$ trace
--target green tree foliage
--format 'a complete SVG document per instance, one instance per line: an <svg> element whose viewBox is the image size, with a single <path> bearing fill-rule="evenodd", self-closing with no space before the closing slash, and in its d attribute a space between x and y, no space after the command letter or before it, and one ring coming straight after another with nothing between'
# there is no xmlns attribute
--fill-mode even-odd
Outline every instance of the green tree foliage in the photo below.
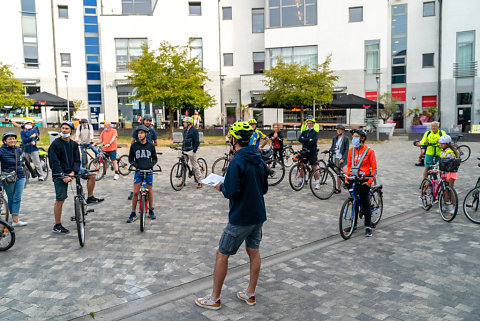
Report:
<svg viewBox="0 0 480 321"><path fill-rule="evenodd" d="M312 69L309 65L289 64L279 60L276 66L265 71L266 80L264 81L268 89L264 95L268 105L290 106L299 105L301 109L301 121L303 124L304 118L304 106L312 106L314 101L318 105L326 104L332 100L333 87L338 78L330 68L331 60L330 54L323 63Z"/></svg>
<svg viewBox="0 0 480 321"><path fill-rule="evenodd" d="M379 101L384 105L384 109L379 109L379 118L381 119L385 122L394 115L397 110L397 104L399 101L399 99L393 97L390 93L387 92L379 96Z"/></svg>
<svg viewBox="0 0 480 321"><path fill-rule="evenodd" d="M147 43L142 46L142 54L139 58L132 61L129 66L131 74L128 78L135 89L133 99L138 99L145 103L152 103L159 106L166 106L169 110L171 134L174 129L173 119L174 117L174 112L185 106L193 105L198 109L205 109L214 105L215 101L213 97L207 92L203 88L206 82L211 80L207 77L205 70L201 67L197 58L191 58L189 52L189 46L177 46L173 45L168 42L162 42L158 49L151 49Z"/></svg>
<svg viewBox="0 0 480 321"><path fill-rule="evenodd" d="M24 107L31 106L34 102L33 100L24 97L24 90L21 81L15 78L13 73L11 70L9 65L3 64L0 61L0 106L7 106Z"/></svg>

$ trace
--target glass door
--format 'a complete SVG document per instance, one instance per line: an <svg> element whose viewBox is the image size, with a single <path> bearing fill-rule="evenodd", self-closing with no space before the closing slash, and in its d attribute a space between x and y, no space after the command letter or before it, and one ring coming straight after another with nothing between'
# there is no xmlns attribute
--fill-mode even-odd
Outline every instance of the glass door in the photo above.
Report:
<svg viewBox="0 0 480 321"><path fill-rule="evenodd" d="M401 104L397 104L397 111L394 113L393 118L396 124L395 128L404 128L404 105L402 102Z"/></svg>
<svg viewBox="0 0 480 321"><path fill-rule="evenodd" d="M457 109L457 124L462 126L462 132L466 132L470 131L471 121L471 107L462 107Z"/></svg>

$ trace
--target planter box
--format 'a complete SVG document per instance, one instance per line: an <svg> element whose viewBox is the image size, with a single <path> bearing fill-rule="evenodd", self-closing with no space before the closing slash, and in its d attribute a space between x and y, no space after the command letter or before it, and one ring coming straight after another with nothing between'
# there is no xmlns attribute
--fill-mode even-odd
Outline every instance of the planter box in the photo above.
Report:
<svg viewBox="0 0 480 321"><path fill-rule="evenodd" d="M394 123L390 123L388 124L378 124L377 128L379 132L380 133L384 133L388 135L389 139L393 136L393 134L395 127L396 124Z"/></svg>
<svg viewBox="0 0 480 321"><path fill-rule="evenodd" d="M422 133L422 134L426 132L427 130L427 126L425 125L412 125L412 133Z"/></svg>

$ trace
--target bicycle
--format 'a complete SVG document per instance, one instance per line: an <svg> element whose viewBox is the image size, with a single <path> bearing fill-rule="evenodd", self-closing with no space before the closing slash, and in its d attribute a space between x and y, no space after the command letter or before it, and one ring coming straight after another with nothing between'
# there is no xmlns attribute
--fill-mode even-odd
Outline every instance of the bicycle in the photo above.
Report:
<svg viewBox="0 0 480 321"><path fill-rule="evenodd" d="M222 176L225 176L228 166L230 161L233 156L233 154L229 153L225 153L225 156L223 156L214 161L213 165L212 166L212 173Z"/></svg>
<svg viewBox="0 0 480 321"><path fill-rule="evenodd" d="M15 241L15 235L14 228L7 222L0 218L0 251L5 251L9 249L14 245Z"/></svg>
<svg viewBox="0 0 480 321"><path fill-rule="evenodd" d="M96 157L91 160L87 167L91 172L96 172L96 181L101 180L106 174L108 168L110 168L113 172L114 168L113 163L108 155L108 153L103 150L103 145L99 145L97 149L99 153ZM128 160L128 155L126 164L117 160L117 164L119 169L129 165ZM86 151L85 155L91 155Z"/></svg>
<svg viewBox="0 0 480 321"><path fill-rule="evenodd" d="M183 152L179 146L169 148L179 151L179 161L173 165L171 171L170 176L170 180L172 188L176 191L180 191L186 184L186 176L188 173L188 177L194 176L195 182L199 183L196 179L194 175L193 171L188 164L187 159L188 155ZM202 177L206 177L208 172L207 163L203 158L197 158L197 161Z"/></svg>
<svg viewBox="0 0 480 321"><path fill-rule="evenodd" d="M293 158L297 163L292 166L289 173L289 182L292 189L296 191L300 191L311 178L313 172L312 168L308 162L308 158L304 156L309 150L302 149L301 151L296 153L296 154ZM317 161L316 166L320 163ZM300 178L304 178L301 181Z"/></svg>
<svg viewBox="0 0 480 321"><path fill-rule="evenodd" d="M326 162L323 160L318 161L321 166L313 172L313 175L320 176L319 183L319 188L317 189L315 185L313 180L310 180L310 188L314 196L322 200L328 199L335 193L336 187L335 176L339 177L343 177L342 173L342 169L336 165L333 159L336 151L331 149L321 153L324 154L328 154L328 159Z"/></svg>
<svg viewBox="0 0 480 321"><path fill-rule="evenodd" d="M122 155L118 160L118 165L119 173L123 176L128 176L131 171L129 161L128 159L129 155ZM162 170L160 165L158 164L156 164L157 170L154 172L161 172ZM158 152L156 154L160 156L164 153Z"/></svg>
<svg viewBox="0 0 480 321"><path fill-rule="evenodd" d="M348 190L350 195L343 204L340 212L339 221L339 228L340 234L344 240L348 240L356 229L358 217L362 218L362 207L355 189L356 184L362 183L361 179L369 178L373 178L375 177L370 175L352 176L348 177L347 175L341 174L342 178L347 178L352 185ZM374 183L371 187L369 194L371 213L371 227L374 229L379 222L383 213L383 185Z"/></svg>
<svg viewBox="0 0 480 321"><path fill-rule="evenodd" d="M293 148L293 141L290 141L290 145L284 145L283 152L282 151L283 162L285 166L285 167L289 167L293 165L294 163L294 159L293 159L296 153Z"/></svg>
<svg viewBox="0 0 480 321"><path fill-rule="evenodd" d="M274 158L274 151L271 148L261 151L262 160L263 159L267 166L270 170L269 174L267 178L269 186L274 186L279 184L283 179L285 175L285 167L281 161L281 160Z"/></svg>
<svg viewBox="0 0 480 321"><path fill-rule="evenodd" d="M10 175L6 175L0 176L0 215L5 216L4 220L9 223L14 221L10 221L10 215L8 203L7 199L5 198L4 191L3 182L8 178L15 175L11 174L8 174Z"/></svg>
<svg viewBox="0 0 480 321"><path fill-rule="evenodd" d="M20 163L24 172L25 178L25 183L24 188L26 188L28 183L29 183L30 177L34 178L38 177L38 173L33 162L30 162L23 152L20 158Z"/></svg>
<svg viewBox="0 0 480 321"><path fill-rule="evenodd" d="M467 194L463 202L463 210L466 217L473 223L480 224L480 177L476 181L475 187L470 190ZM477 165L480 167L480 164Z"/></svg>
<svg viewBox="0 0 480 321"><path fill-rule="evenodd" d="M145 221L146 215L149 211L149 191L146 183L147 175L159 171L157 170L151 170L153 169L145 170L133 169L131 165L128 171L134 171L138 173L142 174L143 178L142 180L142 184L139 191L138 200L138 211L140 218L140 231L144 233L145 227Z"/></svg>
<svg viewBox="0 0 480 321"><path fill-rule="evenodd" d="M464 162L468 160L470 156L471 152L471 150L469 146L465 145L458 145L458 142L463 135L461 134L451 134L452 142L453 144L456 148L459 154L459 158L461 159L461 162Z"/></svg>
<svg viewBox="0 0 480 321"><path fill-rule="evenodd" d="M434 203L438 201L439 203L440 214L443 220L450 223L456 216L458 209L458 198L456 190L446 181L444 172L440 172L440 180L438 180L438 175L439 163L428 163L432 165L432 169L428 174L427 178L423 179L420 185L422 205L423 209L427 211L430 210ZM454 205L453 212L449 205Z"/></svg>

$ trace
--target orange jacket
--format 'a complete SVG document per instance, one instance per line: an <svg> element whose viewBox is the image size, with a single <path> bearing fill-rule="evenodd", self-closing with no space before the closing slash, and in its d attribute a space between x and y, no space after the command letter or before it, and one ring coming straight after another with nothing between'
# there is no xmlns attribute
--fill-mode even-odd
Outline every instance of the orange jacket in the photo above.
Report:
<svg viewBox="0 0 480 321"><path fill-rule="evenodd" d="M377 172L377 165L375 153L371 147L367 153L359 169L359 173L366 175L371 175L375 176ZM355 159L355 164L356 166L364 151L368 146L364 144L358 149L352 146L349 150L347 161L347 173L349 176L352 175L352 153L354 153ZM373 178L371 178L367 181L371 184L373 183Z"/></svg>

